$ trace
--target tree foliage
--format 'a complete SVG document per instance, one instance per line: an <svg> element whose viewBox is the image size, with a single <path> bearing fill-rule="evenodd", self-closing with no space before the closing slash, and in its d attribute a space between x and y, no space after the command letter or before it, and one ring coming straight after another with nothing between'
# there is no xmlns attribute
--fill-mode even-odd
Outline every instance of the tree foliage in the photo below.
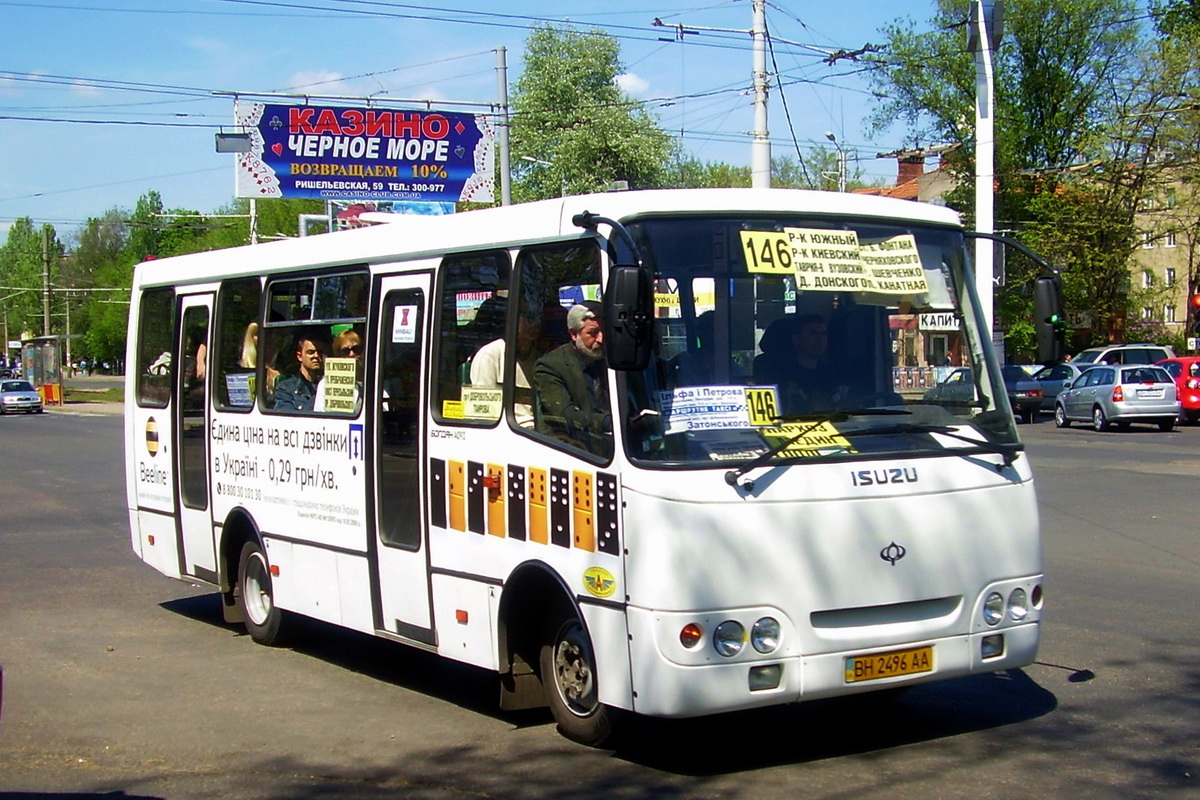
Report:
<svg viewBox="0 0 1200 800"><path fill-rule="evenodd" d="M1139 115L1156 89L1152 86L1137 18L1137 4L1128 0L1010 0L1005 4L1004 39L994 55L996 228L1011 231L1063 269L1067 309L1090 311L1096 335L1112 335L1126 315L1129 300L1128 263L1140 240L1136 211L1150 180L1155 131L1152 119ZM911 23L894 23L885 30L890 44L876 61L875 86L887 97L872 117L878 129L902 119L916 138L960 145L948 168L961 179L974 172L975 55L967 49L968 0L938 0L929 32L917 32ZM1008 266L1006 289L996 297L997 316L1009 331L1009 349L1026 356L1032 341L1030 282L1038 268L1018 260ZM965 184L947 200L971 219L970 192Z"/></svg>
<svg viewBox="0 0 1200 800"><path fill-rule="evenodd" d="M57 282L59 275L59 266L64 249L51 224L35 228L32 218L24 217L15 221L9 229L5 244L0 249L0 297L4 298L0 305L9 339L22 334L41 335L45 334L43 302L47 276L51 286Z"/></svg>
<svg viewBox="0 0 1200 800"><path fill-rule="evenodd" d="M524 68L512 97L511 147L514 180L513 197L517 202L554 196L606 190L614 181L627 181L631 189L663 186L664 170L673 155L672 140L638 102L623 95L615 80L623 72L617 41L600 31L580 32L568 26L537 28L527 39Z"/></svg>

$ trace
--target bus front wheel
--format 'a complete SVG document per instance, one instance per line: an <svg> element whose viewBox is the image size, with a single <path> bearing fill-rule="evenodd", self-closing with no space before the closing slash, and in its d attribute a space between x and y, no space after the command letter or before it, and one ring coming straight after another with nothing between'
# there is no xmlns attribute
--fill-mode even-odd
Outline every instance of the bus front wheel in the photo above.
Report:
<svg viewBox="0 0 1200 800"><path fill-rule="evenodd" d="M282 638L283 612L274 604L270 570L264 553L258 542L250 541L243 546L240 556L238 574L238 597L247 631L255 642L266 645L279 644Z"/></svg>
<svg viewBox="0 0 1200 800"><path fill-rule="evenodd" d="M613 710L598 701L595 657L587 632L579 618L572 613L551 626L540 651L540 670L548 704L562 734L567 738L585 745L599 747L607 741L613 732Z"/></svg>

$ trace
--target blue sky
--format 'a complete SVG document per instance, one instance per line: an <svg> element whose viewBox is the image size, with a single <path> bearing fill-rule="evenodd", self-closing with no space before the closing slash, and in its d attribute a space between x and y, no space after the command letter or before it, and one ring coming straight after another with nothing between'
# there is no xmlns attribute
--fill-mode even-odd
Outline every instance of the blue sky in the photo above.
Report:
<svg viewBox="0 0 1200 800"><path fill-rule="evenodd" d="M703 160L749 165L753 111L749 94L752 60L749 34L700 30L715 27L747 32L751 24L751 0L592 0L554 4L521 0L452 0L407 4L385 0L0 0L0 235L17 216L52 223L63 237L110 208L132 209L139 195L157 189L167 206L211 212L234 199L233 155L215 153L213 133L232 122L233 99L213 92L308 92L313 94L496 103L496 47L507 47L510 85L519 78L525 41L532 26L556 20L617 35L627 72L621 83L632 96L645 100L664 128L680 136L685 150ZM824 133L833 131L868 177L894 178L896 161L874 157L904 145L903 129L872 137L863 120L872 105L867 85L850 61L828 66L819 52L787 42L834 50L881 42L880 27L900 16L924 23L933 9L930 0L810 2L771 0L766 6L777 64L787 86L772 91L769 122L775 155L794 153L793 135L802 151L827 143ZM673 28L652 26L654 18L696 29L676 42ZM790 127L780 95L786 96Z"/></svg>

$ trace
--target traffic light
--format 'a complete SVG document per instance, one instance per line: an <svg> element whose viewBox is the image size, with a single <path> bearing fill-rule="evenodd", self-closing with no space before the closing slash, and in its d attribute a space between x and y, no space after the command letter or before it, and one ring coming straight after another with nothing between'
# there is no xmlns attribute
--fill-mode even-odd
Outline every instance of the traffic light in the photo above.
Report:
<svg viewBox="0 0 1200 800"><path fill-rule="evenodd" d="M1194 333L1200 334L1200 294L1191 294L1188 300L1189 309L1188 313L1191 321L1191 328Z"/></svg>

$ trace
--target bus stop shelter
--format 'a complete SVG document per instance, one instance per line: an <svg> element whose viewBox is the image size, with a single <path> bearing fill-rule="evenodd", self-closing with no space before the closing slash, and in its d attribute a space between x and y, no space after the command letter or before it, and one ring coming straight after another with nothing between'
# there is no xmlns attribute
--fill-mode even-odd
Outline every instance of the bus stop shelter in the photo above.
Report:
<svg viewBox="0 0 1200 800"><path fill-rule="evenodd" d="M44 403L62 406L64 402L62 380L63 336L51 335L21 340L21 357L22 375L41 393Z"/></svg>

